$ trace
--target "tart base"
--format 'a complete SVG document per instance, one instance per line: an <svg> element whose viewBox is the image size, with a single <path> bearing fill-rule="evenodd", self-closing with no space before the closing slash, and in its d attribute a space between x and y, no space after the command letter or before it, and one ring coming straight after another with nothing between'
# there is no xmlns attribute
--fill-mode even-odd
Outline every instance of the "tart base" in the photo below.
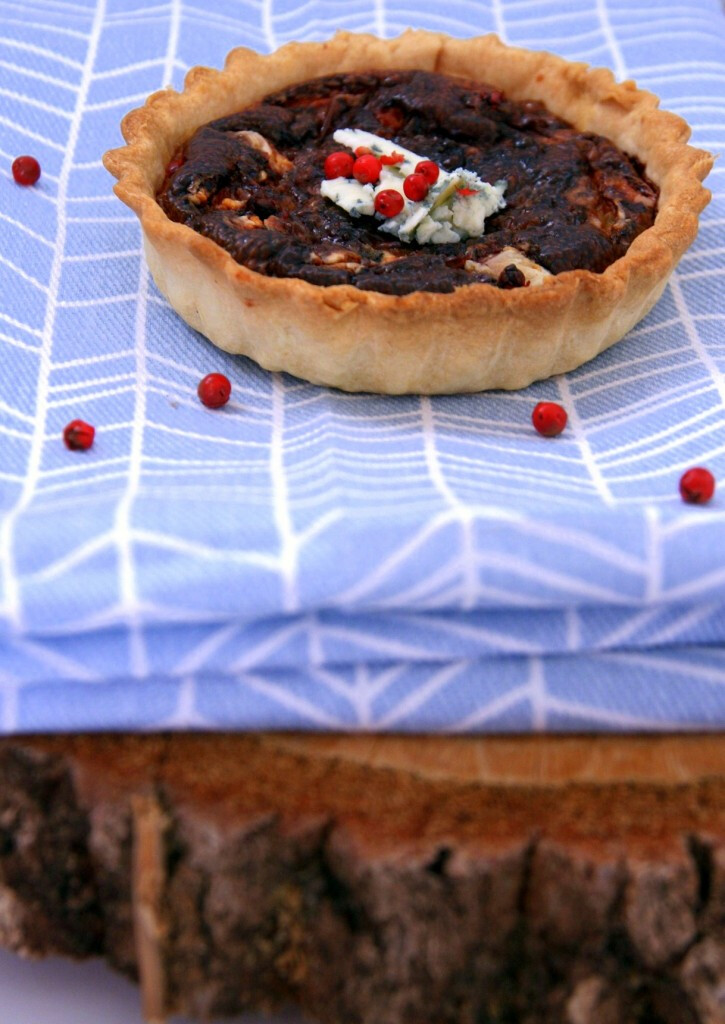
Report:
<svg viewBox="0 0 725 1024"><path fill-rule="evenodd" d="M603 303L595 283L586 282L572 294L564 281L555 319L548 317L558 280L515 311L510 307L488 309L484 320L476 308L460 315L444 315L436 301L448 297L426 293L429 303L411 303L402 327L396 310L380 309L372 324L368 305L343 300L338 307L336 295L296 303L293 311L223 275L144 232L144 246L148 266L156 286L186 323L228 353L249 357L266 370L285 372L309 382L350 392L433 395L477 392L492 389L517 390L539 380L575 369L620 340L652 308L661 295L669 277L641 280L638 288L628 288L615 303ZM469 285L465 290L494 292L490 285ZM338 291L331 286L318 292ZM422 293L396 299L418 298Z"/></svg>
<svg viewBox="0 0 725 1024"><path fill-rule="evenodd" d="M172 1011L202 1019L294 1003L323 1024L481 1024L720 1024L725 973L725 738L716 736L467 738L189 734L12 738L0 742L0 943L28 954L104 955L115 968L142 981L147 1019L157 1021Z"/></svg>
<svg viewBox="0 0 725 1024"><path fill-rule="evenodd" d="M710 197L701 184L713 161L709 154L685 145L691 130L681 118L657 109L657 98L627 82L617 85L609 71L568 62L550 54L507 47L494 35L462 40L423 31L409 31L392 40L340 32L326 43L288 44L266 58L243 48L232 51L222 72L197 67L188 74L183 94L168 90L150 96L146 106L127 115L121 127L128 146L106 153L105 165L119 180L114 191L141 219L150 269L158 287L185 321L227 352L249 356L268 370L282 370L312 382L352 391L435 394L525 387L533 381L574 369L623 337L657 302L675 265L696 235L698 215ZM448 294L417 292L399 298L348 286L319 287L298 279L267 277L236 263L227 252L186 225L169 221L155 200L169 158L198 126L256 102L270 92L321 74L396 67L422 69L479 79L481 75L515 99L537 99L578 128L603 134L644 164L648 176L661 189L656 223L636 238L625 255L600 274L579 270L565 272L533 287L503 291L487 285L468 285Z"/></svg>

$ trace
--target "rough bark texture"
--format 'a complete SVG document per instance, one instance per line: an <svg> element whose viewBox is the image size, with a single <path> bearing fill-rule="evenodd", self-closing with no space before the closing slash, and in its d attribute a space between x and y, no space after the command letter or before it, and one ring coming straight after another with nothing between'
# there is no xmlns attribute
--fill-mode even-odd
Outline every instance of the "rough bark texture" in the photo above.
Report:
<svg viewBox="0 0 725 1024"><path fill-rule="evenodd" d="M21 952L104 956L122 972L146 981L158 974L137 963L138 922L144 920L145 879L139 877L137 809L141 805L162 846L161 883L153 885L154 919L149 934L158 944L167 1008L203 1018L294 1003L325 1024L722 1024L725 1020L725 771L699 774L678 784L652 781L515 785L398 769L316 754L270 737L184 737L14 739L0 743L0 943Z"/></svg>

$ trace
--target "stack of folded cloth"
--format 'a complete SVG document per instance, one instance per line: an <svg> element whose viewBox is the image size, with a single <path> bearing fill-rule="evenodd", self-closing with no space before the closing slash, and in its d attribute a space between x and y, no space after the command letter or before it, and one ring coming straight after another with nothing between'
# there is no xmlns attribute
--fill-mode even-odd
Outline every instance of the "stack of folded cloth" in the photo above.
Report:
<svg viewBox="0 0 725 1024"><path fill-rule="evenodd" d="M724 728L725 716L725 498L697 508L681 503L677 481L687 467L705 464L725 484L725 395L722 298L724 197L721 166L708 182L716 197L703 216L700 236L654 311L620 344L579 371L519 392L436 398L357 396L321 389L222 354L184 325L157 293L145 270L136 222L113 196L98 157L118 140L117 122L134 95L183 76L183 60L220 65L225 48L245 40L184 25L169 25L168 57L158 64L159 40L138 23L134 48L100 7L77 17L77 36L51 35L59 56L51 77L35 29L14 23L15 54L30 70L3 99L3 152L35 151L45 171L37 187L24 189L0 178L3 256L0 265L0 732L178 728L490 731ZM602 23L600 5L540 7L536 44L627 72L695 124L695 143L715 151L722 142L707 106L725 37L716 2L692 4L692 17L721 29L671 31L667 7L648 10L648 33L629 33L630 7ZM211 370L226 373L233 383L232 403L220 411L205 410L196 399L197 381ZM553 440L533 431L530 411L542 399L557 401L569 411L568 430ZM68 452L61 442L63 426L78 416L96 425L96 442L89 452ZM509 42L531 45L532 18L516 21L507 20ZM280 17L275 43L300 32L297 22ZM495 27L468 5L469 33ZM415 24L461 32L461 24L433 24L423 9ZM635 40L651 38L659 17L663 30L655 52Z"/></svg>
<svg viewBox="0 0 725 1024"><path fill-rule="evenodd" d="M93 728L322 728L414 730L661 729L725 726L725 559L722 512L670 510L666 501L640 509L603 508L582 500L580 509L503 509L447 504L395 511L394 494L403 506L406 492L389 481L391 501L356 515L344 509L334 481L345 472L339 467L318 471L328 506L297 525L293 505L251 509L248 497L216 496L214 485L164 497L169 485L156 483L119 524L119 497L84 498L84 510L55 501L18 529L16 566L25 622L19 633L3 635L3 725L6 730L69 730ZM575 458L575 440L537 457L542 475L553 458ZM420 457L419 490L425 482L425 459ZM552 505L542 484L541 505Z"/></svg>

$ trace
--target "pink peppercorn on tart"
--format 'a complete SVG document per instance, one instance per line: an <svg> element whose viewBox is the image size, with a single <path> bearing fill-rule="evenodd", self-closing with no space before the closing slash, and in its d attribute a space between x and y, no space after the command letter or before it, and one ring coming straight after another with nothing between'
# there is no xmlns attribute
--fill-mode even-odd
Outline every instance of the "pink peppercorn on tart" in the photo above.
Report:
<svg viewBox="0 0 725 1024"><path fill-rule="evenodd" d="M630 83L616 84L610 72L507 46L492 35L463 40L421 30L389 40L341 32L325 43L289 44L267 57L242 48L230 52L223 72L198 67L188 74L183 92L160 91L122 121L127 146L106 153L105 165L119 179L114 191L141 219L150 269L159 288L184 319L221 348L317 383L352 391L442 393L524 387L534 380L573 369L620 339L656 303L675 265L696 235L698 215L710 197L701 184L711 165L711 155L688 146L689 128L681 118L657 109L657 98Z"/></svg>

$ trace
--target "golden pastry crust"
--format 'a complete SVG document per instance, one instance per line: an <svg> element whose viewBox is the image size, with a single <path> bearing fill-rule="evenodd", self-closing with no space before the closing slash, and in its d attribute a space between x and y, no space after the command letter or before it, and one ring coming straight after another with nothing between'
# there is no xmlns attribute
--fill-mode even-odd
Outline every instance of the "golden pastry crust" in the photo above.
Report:
<svg viewBox="0 0 725 1024"><path fill-rule="evenodd" d="M104 154L104 165L119 179L114 192L139 215L148 263L157 286L184 320L222 349L250 357L268 370L282 370L309 381L350 391L433 394L523 388L535 380L574 369L623 337L657 302L674 267L697 234L698 216L711 197L701 183L712 165L712 155L686 145L691 129L681 117L658 109L658 98L628 81L618 85L610 72L550 55L506 46L493 34L465 40L420 30L409 30L393 40L341 32L324 43L290 43L267 57L242 47L230 52L222 72L198 66L188 73L183 92L161 90L124 118L121 128L127 145ZM625 255L600 273L574 269L551 277L535 287L501 290L482 284L467 285L447 294L419 292L397 297L344 285L321 287L296 278L273 278L238 264L227 251L184 224L170 221L155 200L170 158L197 127L257 102L269 93L326 73L394 69L424 69L494 83L513 100L536 99L580 130L597 132L640 160L661 192L655 224L636 238Z"/></svg>

